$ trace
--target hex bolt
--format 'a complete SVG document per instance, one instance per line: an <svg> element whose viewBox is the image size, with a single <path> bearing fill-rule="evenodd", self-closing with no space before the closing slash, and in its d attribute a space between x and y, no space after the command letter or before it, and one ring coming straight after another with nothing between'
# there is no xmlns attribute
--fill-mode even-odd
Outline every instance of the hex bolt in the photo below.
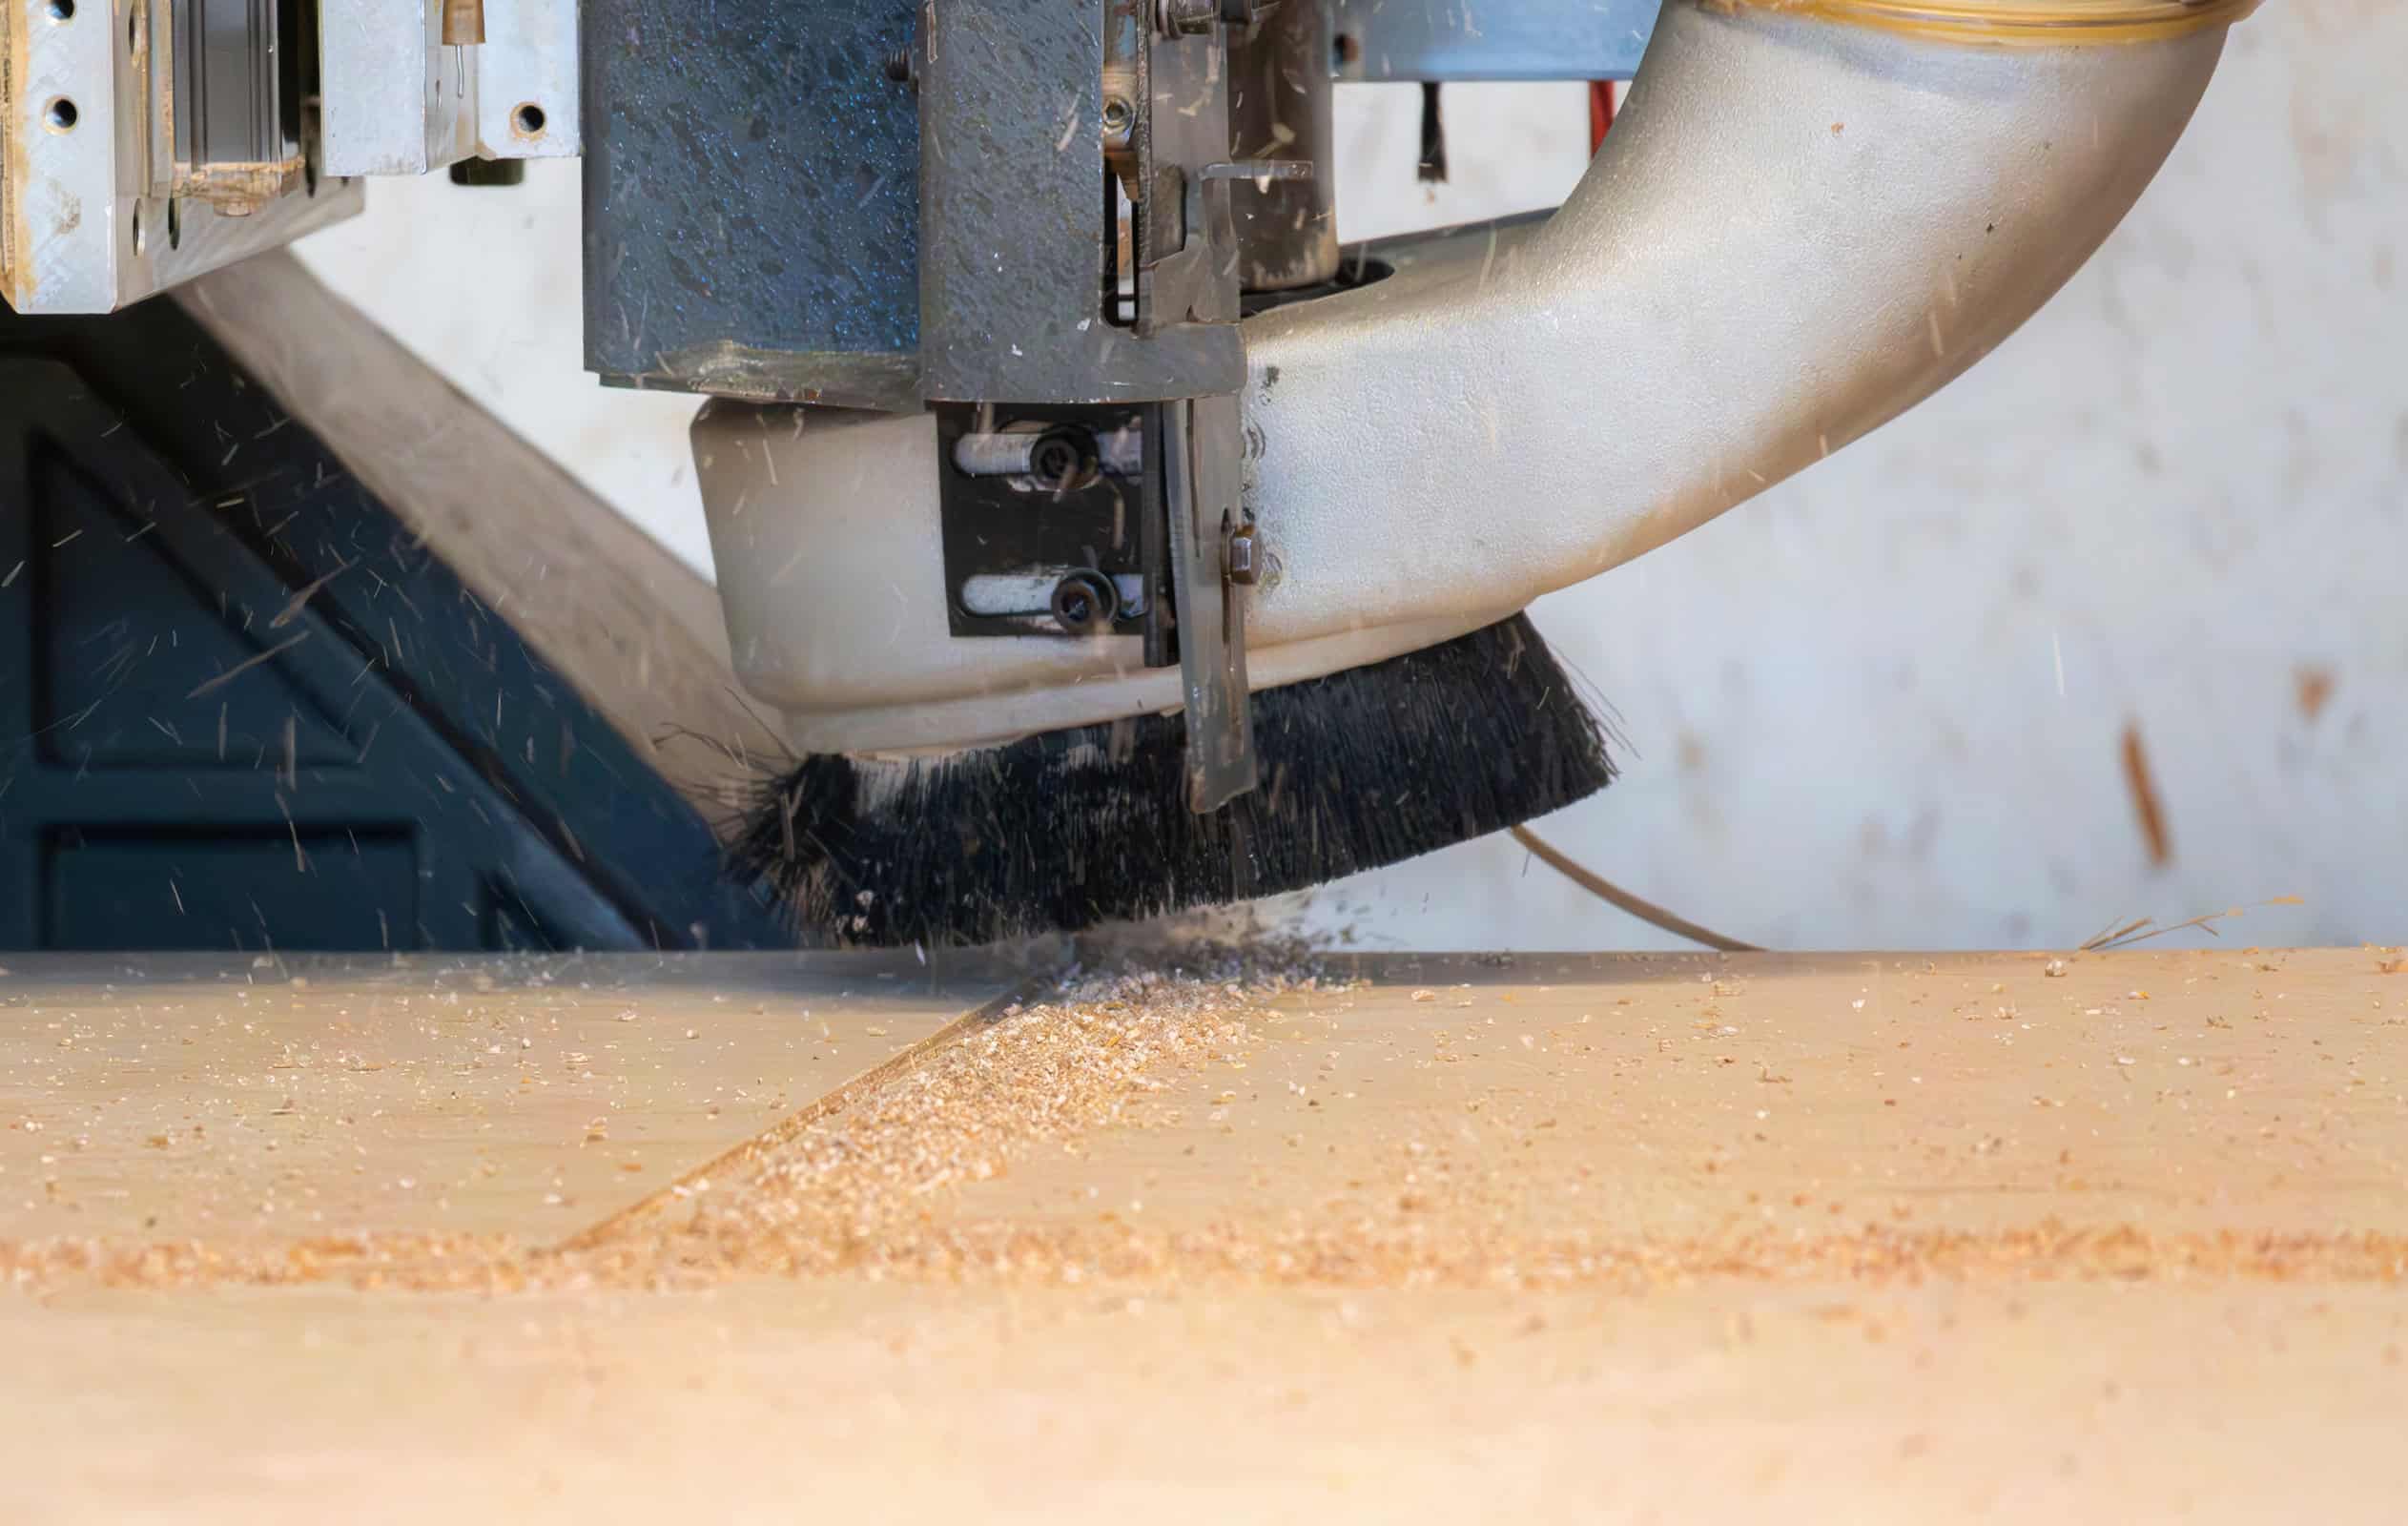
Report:
<svg viewBox="0 0 2408 1526"><path fill-rule="evenodd" d="M1225 569L1228 581L1234 585L1254 586L1260 575L1259 546L1254 533L1250 527L1238 531L1227 539L1225 559Z"/></svg>

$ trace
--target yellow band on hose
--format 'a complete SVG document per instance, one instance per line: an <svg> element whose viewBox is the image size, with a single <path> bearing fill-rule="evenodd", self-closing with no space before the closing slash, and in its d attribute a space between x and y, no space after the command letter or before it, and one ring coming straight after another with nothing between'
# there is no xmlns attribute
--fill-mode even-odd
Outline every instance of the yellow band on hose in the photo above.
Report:
<svg viewBox="0 0 2408 1526"><path fill-rule="evenodd" d="M1945 40L1986 43L2085 43L2155 40L2236 22L2255 9L2261 0L1701 0L1711 10L1759 9Z"/></svg>

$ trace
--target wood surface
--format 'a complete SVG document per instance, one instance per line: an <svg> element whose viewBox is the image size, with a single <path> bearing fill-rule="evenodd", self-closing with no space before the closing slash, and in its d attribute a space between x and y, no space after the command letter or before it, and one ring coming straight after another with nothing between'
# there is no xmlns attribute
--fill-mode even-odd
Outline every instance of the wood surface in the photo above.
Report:
<svg viewBox="0 0 2408 1526"><path fill-rule="evenodd" d="M1127 1133L1085 1156L1039 1160L956 1207L1014 1222L1090 1222L1141 1201L1153 1229L1341 1225L1351 1238L1472 1248L1483 1235L1509 1235L1528 1246L1708 1244L1737 1231L1810 1245L1877 1229L2005 1235L2049 1225L2172 1236L2241 1230L2339 1237L2360 1229L2408 1234L2408 978L2377 973L2385 956L2357 952L2105 957L1689 958L1387 961L1371 990L1289 1004L1265 1022L1244 1070L1201 1069L1144 1100Z"/></svg>
<svg viewBox="0 0 2408 1526"><path fill-rule="evenodd" d="M712 1142L646 1150L648 1197L566 1210L515 1187L478 1211L535 1252L479 1248L495 1275L465 1279L422 1259L292 1278L239 1256L166 1271L45 1256L29 1231L59 1221L0 1215L0 1518L786 1520L831 1513L888 1519L2398 1519L2408 1484L2408 977L2398 950L2079 956L1199 960L1029 987L815 1105L802 1070L784 1087L794 1116L706 1163ZM692 1041L663 1038L619 1098L629 1120L731 1084L769 1088L790 1049L763 1038L731 1071ZM672 991L580 999L573 1024L677 1032L744 978L725 956L689 956ZM175 1017L196 1040L252 1045L191 1072L213 1086L278 1053L244 997L185 978ZM12 1048L0 1076L38 1061L59 1099L115 1096L128 1083L96 1033L88 1051ZM575 1152L580 1102L495 1114L547 1161ZM425 1152L452 1114L430 1105L369 1144L371 1170ZM356 1222L422 1227L421 1200L361 1197ZM424 1038L436 1059L477 1078L476 1045ZM866 1011L813 1000L834 1033L861 1033ZM426 968L353 988L433 995ZM559 979L520 992L531 1021L550 1021Z"/></svg>
<svg viewBox="0 0 2408 1526"><path fill-rule="evenodd" d="M202 1240L216 1248L359 1234L495 1235L547 1241L630 1204L925 1041L1012 985L1013 975L969 961L936 980L904 955L615 955L230 960L219 956L10 956L0 982L0 1239L92 1238L129 1243Z"/></svg>

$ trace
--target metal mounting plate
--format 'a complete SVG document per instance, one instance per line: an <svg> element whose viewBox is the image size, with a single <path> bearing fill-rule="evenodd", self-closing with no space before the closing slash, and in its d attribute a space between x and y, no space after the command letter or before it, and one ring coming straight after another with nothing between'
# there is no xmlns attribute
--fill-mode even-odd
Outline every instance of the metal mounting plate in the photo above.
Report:
<svg viewBox="0 0 2408 1526"><path fill-rule="evenodd" d="M1064 630L1046 602L1060 578L1089 570L1114 581L1121 608L1109 634L1138 636L1145 629L1144 612L1160 596L1145 569L1142 434L1149 408L1142 405L1087 407L945 404L936 407L947 608L951 634L962 637L1084 634ZM1101 445L1093 468L1068 486L1047 486L1026 473L970 474L956 463L962 440L1026 431L1034 441L1056 429Z"/></svg>
<svg viewBox="0 0 2408 1526"><path fill-rule="evenodd" d="M471 156L497 159L575 156L582 148L577 0L483 0L486 41L471 48L441 45L442 0L372 0L329 12L319 36L324 173L340 175L422 174Z"/></svg>
<svg viewBox="0 0 2408 1526"><path fill-rule="evenodd" d="M165 123L154 91L164 80L168 59L153 55L153 28L169 8L162 3L122 11L91 0L58 18L47 0L0 0L9 10L0 30L0 69L10 83L0 99L0 297L19 314L106 314L239 258L273 248L358 213L362 202L356 185L325 176L274 196L247 216L229 216L199 196L168 196L173 149L154 130Z"/></svg>

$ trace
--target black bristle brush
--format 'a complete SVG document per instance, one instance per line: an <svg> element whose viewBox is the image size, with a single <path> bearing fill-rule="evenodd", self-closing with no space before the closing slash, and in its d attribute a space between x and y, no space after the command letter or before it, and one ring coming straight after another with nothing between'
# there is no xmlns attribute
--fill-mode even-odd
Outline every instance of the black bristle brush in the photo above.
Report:
<svg viewBox="0 0 2408 1526"><path fill-rule="evenodd" d="M884 760L812 754L764 785L731 848L732 872L783 898L805 935L873 945L984 943L1300 889L1502 830L1593 794L1614 778L1603 730L1526 616L1521 614L1432 648L1249 696L1259 785L1219 812L1200 815L1187 808L1183 716L1146 714L924 759Z"/></svg>

